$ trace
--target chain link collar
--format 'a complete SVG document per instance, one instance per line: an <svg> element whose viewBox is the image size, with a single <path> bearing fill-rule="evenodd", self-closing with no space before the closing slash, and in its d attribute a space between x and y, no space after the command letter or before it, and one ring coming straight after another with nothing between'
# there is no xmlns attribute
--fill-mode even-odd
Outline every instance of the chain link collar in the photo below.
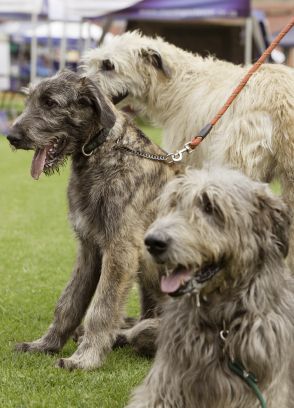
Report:
<svg viewBox="0 0 294 408"><path fill-rule="evenodd" d="M173 161L169 161L168 159L168 155L159 155L143 151L137 150L135 150L129 147L122 145L117 145L116 147L117 149L125 151L133 155L147 159L157 161L165 162L168 164L173 163Z"/></svg>

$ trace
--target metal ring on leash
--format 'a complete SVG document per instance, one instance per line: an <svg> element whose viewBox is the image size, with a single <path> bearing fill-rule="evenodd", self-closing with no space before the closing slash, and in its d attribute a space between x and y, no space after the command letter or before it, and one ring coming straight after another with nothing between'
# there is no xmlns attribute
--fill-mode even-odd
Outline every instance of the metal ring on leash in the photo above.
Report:
<svg viewBox="0 0 294 408"><path fill-rule="evenodd" d="M171 153L166 156L171 158L173 162L178 162L182 160L183 158L183 154L185 153L189 153L189 155L193 151L191 147L190 142L189 142L185 144L183 149L179 150L175 153Z"/></svg>

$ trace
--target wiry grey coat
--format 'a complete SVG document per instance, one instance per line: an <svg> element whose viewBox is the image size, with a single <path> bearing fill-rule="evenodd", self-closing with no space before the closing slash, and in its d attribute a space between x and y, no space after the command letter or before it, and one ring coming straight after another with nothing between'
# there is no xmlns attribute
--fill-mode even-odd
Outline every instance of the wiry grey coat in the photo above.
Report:
<svg viewBox="0 0 294 408"><path fill-rule="evenodd" d="M145 241L159 266L162 275L161 289L175 297L167 304L162 318L155 361L143 384L136 389L127 408L259 408L260 404L256 396L246 383L230 370L229 361L237 361L257 377L259 387L267 402L267 408L294 408L293 384L290 368L293 357L294 323L294 282L284 261L288 248L289 222L289 211L280 198L274 196L265 185L250 180L237 172L218 169L214 171L189 171L186 175L168 183L161 198L159 216L147 231ZM200 306L195 292L180 296L178 291L183 291L191 280L203 275L204 270L219 265L221 269L204 283L196 285ZM229 330L223 333L225 340L220 339L222 330Z"/></svg>
<svg viewBox="0 0 294 408"><path fill-rule="evenodd" d="M54 321L45 335L36 341L18 344L17 349L22 351L55 352L61 349L69 337L85 317L84 324L85 332L76 352L70 357L59 360L59 367L91 369L100 366L106 354L110 350L118 329L122 323L125 300L139 270L144 282L151 278L154 271L144 260L144 232L155 216L154 200L167 180L174 175L174 169L169 165L139 157L127 151L123 147L162 155L162 150L150 141L107 101L92 82L68 71L64 71L30 89L25 110L15 122L7 139L17 148L34 149L35 153L32 165L32 176L37 179L42 171L49 174L59 167L68 156L72 158L71 174L68 188L69 216L79 242L77 261L71 278L56 306ZM152 315L154 289L143 298L143 314ZM92 142L98 140L100 144L92 152L92 156L84 156L82 148L90 155Z"/></svg>

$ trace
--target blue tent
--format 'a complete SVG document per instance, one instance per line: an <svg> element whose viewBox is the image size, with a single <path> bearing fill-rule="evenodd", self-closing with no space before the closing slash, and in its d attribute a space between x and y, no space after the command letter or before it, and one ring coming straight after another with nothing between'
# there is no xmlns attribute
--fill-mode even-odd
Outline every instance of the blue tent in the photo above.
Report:
<svg viewBox="0 0 294 408"><path fill-rule="evenodd" d="M250 63L252 58L252 38L257 36L261 37L259 28L251 14L250 0L142 0L132 6L125 9L109 14L109 19L123 19L129 22L128 29L134 29L138 28L144 33L148 35L156 33L164 37L177 45L190 49L195 52L205 52L205 50L210 50L217 55L221 47L227 50L219 52L220 58L229 59L239 62ZM183 38L186 35L187 42L188 30L194 31L195 39L202 28L202 40L203 50L193 49ZM212 41L217 42L221 37L224 38L223 44L210 47ZM264 41L259 41L258 48L264 50ZM230 48L235 55L230 57L223 54L228 54ZM170 36L171 28L172 24L174 28L174 35ZM182 37L182 43L179 44L179 37ZM239 46L240 52L234 52ZM202 25L201 29L199 27L200 20ZM175 37L178 30L178 38ZM214 30L214 41L212 38ZM193 34L189 34L191 39ZM244 41L239 39L244 38Z"/></svg>
<svg viewBox="0 0 294 408"><path fill-rule="evenodd" d="M143 0L131 7L119 12L115 13L114 16L129 19L160 20L174 20L185 19L206 18L225 17L229 18L240 17L248 17L250 13L250 0L168 0Z"/></svg>

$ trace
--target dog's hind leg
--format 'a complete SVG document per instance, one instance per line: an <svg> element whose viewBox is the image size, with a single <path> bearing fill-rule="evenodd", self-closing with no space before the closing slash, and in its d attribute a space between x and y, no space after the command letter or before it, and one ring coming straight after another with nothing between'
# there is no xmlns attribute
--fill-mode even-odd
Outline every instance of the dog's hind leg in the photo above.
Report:
<svg viewBox="0 0 294 408"><path fill-rule="evenodd" d="M138 323L138 319L135 317L131 317L127 316L123 318L122 325L121 323L120 329L123 330L129 329L133 327ZM73 334L72 337L73 341L74 341L79 344L81 343L84 333L84 325L82 324L80 324L76 329Z"/></svg>
<svg viewBox="0 0 294 408"><path fill-rule="evenodd" d="M281 128L276 143L276 152L275 156L277 161L275 175L279 180L281 182L283 198L289 207L289 214L292 218L294 214L294 165L293 161L294 153L294 118L292 112L287 116L287 109L283 109L283 114L283 128ZM293 274L294 272L294 224L293 221L290 228L289 246L287 262ZM294 102L293 95L289 95L289 98L292 98L292 105L294 108Z"/></svg>
<svg viewBox="0 0 294 408"><path fill-rule="evenodd" d="M138 269L138 249L134 243L129 242L124 238L120 237L119 241L113 240L108 248L103 255L101 277L97 288L84 320L84 324L85 332L81 343L75 353L69 358L63 358L58 361L58 366L62 368L73 369L77 368L92 369L101 365L108 351L110 351L115 338L123 319L124 305L128 292L131 287Z"/></svg>
<svg viewBox="0 0 294 408"><path fill-rule="evenodd" d="M289 219L293 220L294 210L294 164L293 167L287 174L280 173L279 178L281 182L282 190L282 195L284 200L287 204L289 208ZM290 227L289 234L289 244L287 258L287 264L294 275L294 223L292 222ZM293 150L293 158L294 156L294 148Z"/></svg>
<svg viewBox="0 0 294 408"><path fill-rule="evenodd" d="M113 348L124 347L122 346L128 345L132 346L137 353L144 356L149 357L154 357L156 350L156 341L160 322L160 318L148 318L150 319L145 319L136 324L135 326L129 329L121 330L116 338L114 343Z"/></svg>
<svg viewBox="0 0 294 408"><path fill-rule="evenodd" d="M87 243L83 243L80 248L76 264L71 279L61 295L56 307L54 320L47 332L39 339L32 342L20 343L16 345L16 351L43 352L56 352L60 350L72 333L80 323L90 302L99 280L101 268L101 255L99 249Z"/></svg>

